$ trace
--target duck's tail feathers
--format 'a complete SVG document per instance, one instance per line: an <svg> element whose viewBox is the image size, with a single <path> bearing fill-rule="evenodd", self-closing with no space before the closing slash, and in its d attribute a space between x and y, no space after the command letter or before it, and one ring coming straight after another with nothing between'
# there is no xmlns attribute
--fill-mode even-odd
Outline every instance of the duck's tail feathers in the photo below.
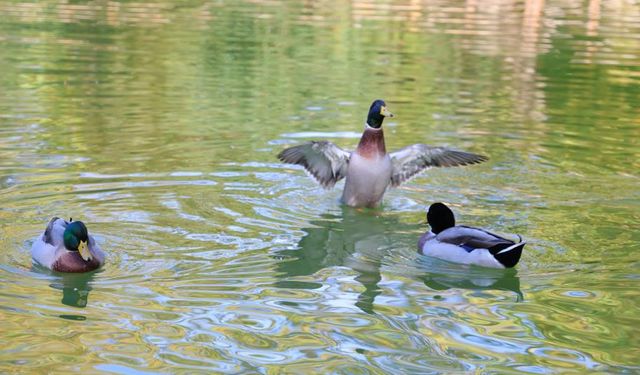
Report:
<svg viewBox="0 0 640 375"><path fill-rule="evenodd" d="M511 268L515 266L519 261L524 247L526 242L522 241L522 238L518 235L520 241L518 242L500 249L495 249L499 251L493 253L495 259L499 261L503 265L507 268Z"/></svg>
<svg viewBox="0 0 640 375"><path fill-rule="evenodd" d="M520 241L520 242L514 244L501 250L494 255L499 255L516 249L519 247L521 248L527 243L525 242Z"/></svg>

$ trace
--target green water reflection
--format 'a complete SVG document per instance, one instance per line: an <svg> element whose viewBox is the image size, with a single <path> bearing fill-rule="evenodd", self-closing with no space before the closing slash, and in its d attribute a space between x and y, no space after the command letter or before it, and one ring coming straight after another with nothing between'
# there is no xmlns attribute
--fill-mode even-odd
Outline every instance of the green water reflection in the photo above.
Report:
<svg viewBox="0 0 640 375"><path fill-rule="evenodd" d="M394 373L457 372L542 373L587 372L626 373L639 371L637 329L640 208L640 7L632 1L362 1L307 2L287 1L79 2L59 1L25 2L0 0L0 342L0 372L209 373ZM370 101L383 97L398 116L384 126L389 150L417 142L446 145L491 156L488 163L468 168L433 170L386 195L383 208L375 212L340 208L339 189L323 191L299 169L278 163L274 156L285 147L312 139L326 139L346 148L354 148ZM451 203L460 222L523 236L529 242L516 272L498 272L457 266L418 256L414 246L424 227L424 209L435 200ZM106 268L94 274L68 277L33 268L28 248L53 215L83 218L109 255Z"/></svg>

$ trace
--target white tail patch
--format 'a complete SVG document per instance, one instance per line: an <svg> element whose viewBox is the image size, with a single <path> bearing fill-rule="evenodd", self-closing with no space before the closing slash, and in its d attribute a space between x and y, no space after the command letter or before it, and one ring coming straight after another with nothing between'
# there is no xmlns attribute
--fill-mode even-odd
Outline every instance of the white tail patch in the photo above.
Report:
<svg viewBox="0 0 640 375"><path fill-rule="evenodd" d="M524 245L527 243L525 242L518 242L520 243L515 243L515 244L502 250L495 254L496 255L497 255L508 252L520 246L520 245Z"/></svg>

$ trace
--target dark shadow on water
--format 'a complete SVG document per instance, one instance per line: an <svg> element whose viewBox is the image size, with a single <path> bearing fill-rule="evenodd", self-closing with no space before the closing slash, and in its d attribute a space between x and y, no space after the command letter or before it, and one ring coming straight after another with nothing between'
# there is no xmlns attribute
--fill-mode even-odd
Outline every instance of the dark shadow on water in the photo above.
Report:
<svg viewBox="0 0 640 375"><path fill-rule="evenodd" d="M407 235L400 232L417 229L399 222L396 216L392 216L379 210L365 210L343 207L341 216L328 214L322 215L320 219L311 222L312 227L302 228L305 234L298 243L298 249L278 251L275 256L282 259L276 267L281 279L275 283L276 288L317 289L322 287L321 283L291 280L286 280L300 276L308 276L328 267L343 266L348 267L358 273L355 279L363 285L364 290L358 297L356 306L366 313L373 313L374 298L381 293L378 284L381 280L380 265L385 249L402 240L406 241Z"/></svg>

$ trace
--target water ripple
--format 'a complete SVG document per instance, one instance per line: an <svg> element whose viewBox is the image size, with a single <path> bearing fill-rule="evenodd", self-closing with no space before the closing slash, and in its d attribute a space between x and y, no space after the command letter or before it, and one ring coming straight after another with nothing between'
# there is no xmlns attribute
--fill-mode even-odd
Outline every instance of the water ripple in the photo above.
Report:
<svg viewBox="0 0 640 375"><path fill-rule="evenodd" d="M0 372L219 373L428 373L497 372L501 373L638 372L637 353L628 347L635 342L638 266L638 105L640 13L632 2L527 2L390 1L337 4L262 1L169 3L111 2L0 2L0 62L0 318ZM383 125L389 151L418 142L488 154L490 162L469 168L433 169L386 195L382 210L352 210L339 205L342 184L324 191L298 167L280 164L275 155L287 146L322 138L349 149L355 148L372 97L384 97L397 117ZM495 271L457 265L417 255L415 239L426 229L424 208L436 200L453 205L459 223L478 225L509 235L519 233L529 242L517 271ZM85 275L60 275L33 265L28 250L53 214L83 220L109 255L104 269Z"/></svg>

